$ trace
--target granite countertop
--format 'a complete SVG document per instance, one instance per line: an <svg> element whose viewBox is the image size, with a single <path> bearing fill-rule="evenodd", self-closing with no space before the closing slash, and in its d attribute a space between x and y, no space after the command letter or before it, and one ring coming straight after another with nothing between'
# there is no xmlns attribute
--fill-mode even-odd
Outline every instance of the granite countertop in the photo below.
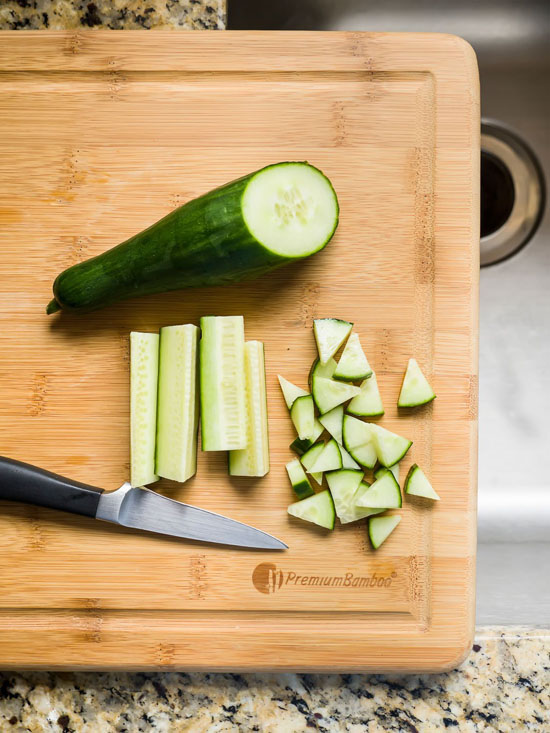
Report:
<svg viewBox="0 0 550 733"><path fill-rule="evenodd" d="M214 674L156 673L0 673L0 731L56 731L82 733L188 731L194 733L249 731L296 733L313 730L330 732L373 733L392 731L419 733L450 729L462 733L482 731L509 733L550 731L550 631L520 628L506 629L478 629L472 653L459 670L442 674L399 676L377 675Z"/></svg>
<svg viewBox="0 0 550 733"><path fill-rule="evenodd" d="M297 732L306 730L364 732L401 731L408 733L452 729L459 731L550 732L550 630L505 627L479 628L471 654L459 670L443 674L401 676L375 675L350 675L130 673L58 673L38 672L0 673L0 732L49 731L84 733L158 731L223 732L228 731ZM120 29L125 28L223 29L225 25L225 0L15 0L0 0L0 30L61 29L82 27Z"/></svg>

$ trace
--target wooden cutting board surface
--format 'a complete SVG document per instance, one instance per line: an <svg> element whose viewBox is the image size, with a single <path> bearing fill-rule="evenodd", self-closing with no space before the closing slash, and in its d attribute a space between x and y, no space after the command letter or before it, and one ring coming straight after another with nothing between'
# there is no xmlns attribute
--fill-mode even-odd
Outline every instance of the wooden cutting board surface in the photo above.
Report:
<svg viewBox="0 0 550 733"><path fill-rule="evenodd" d="M1 250L0 453L111 490L129 476L128 332L197 321L204 314L244 314L247 338L265 341L272 470L261 480L228 479L225 454L200 454L197 476L184 485L162 480L156 487L166 495L232 516L283 538L291 548L285 553L245 551L142 534L54 511L4 502L0 504L0 667L348 670L438 670L458 664L469 647L473 631L476 524L479 113L477 68L472 48L455 36L416 34L207 32L82 32L0 33L0 236ZM173 293L130 301L87 316L45 316L54 276L68 266L99 253L145 227L190 198L271 162L308 159L331 178L341 202L341 222L332 243L314 258L244 285ZM333 315L353 321L377 375L387 414L379 422L415 441L402 466L402 477L413 460L422 466L442 498L436 506L406 499L399 528L376 553L369 547L364 521L327 532L286 516L286 507L293 499L285 470L293 430L275 377L278 372L304 387L315 352L311 319ZM439 395L433 405L399 416L395 403L408 357L416 356Z"/></svg>

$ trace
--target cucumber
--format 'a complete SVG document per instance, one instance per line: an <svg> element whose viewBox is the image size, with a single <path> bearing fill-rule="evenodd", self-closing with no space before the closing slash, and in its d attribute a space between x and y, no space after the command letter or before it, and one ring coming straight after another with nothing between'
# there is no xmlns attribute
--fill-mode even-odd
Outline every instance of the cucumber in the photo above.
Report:
<svg viewBox="0 0 550 733"><path fill-rule="evenodd" d="M360 393L360 388L350 384L323 377L317 377L315 381L315 390L313 394L314 399L321 415L332 410L335 407L351 399Z"/></svg>
<svg viewBox="0 0 550 733"><path fill-rule="evenodd" d="M398 400L398 407L412 407L426 404L434 400L436 396L427 380L415 359L410 358L408 364L407 369L405 373L400 394Z"/></svg>
<svg viewBox="0 0 550 733"><path fill-rule="evenodd" d="M285 465L293 489L299 499L303 499L314 494L314 492L308 479L298 459L295 459Z"/></svg>
<svg viewBox="0 0 550 733"><path fill-rule="evenodd" d="M269 448L265 370L264 343L257 341L250 341L245 343L245 369L247 412L247 448L229 451L229 474L235 476L248 476L261 477L269 473Z"/></svg>
<svg viewBox="0 0 550 733"><path fill-rule="evenodd" d="M316 473L323 473L327 471L337 470L342 468L342 459L340 449L335 439L331 439L326 444L323 449L319 454L309 471L312 475Z"/></svg>
<svg viewBox="0 0 550 733"><path fill-rule="evenodd" d="M404 490L406 494L418 496L435 500L440 500L439 496L435 491L423 471L419 468L417 464L413 464L410 469L405 480Z"/></svg>
<svg viewBox="0 0 550 733"><path fill-rule="evenodd" d="M232 450L245 448L247 443L247 421L244 354L244 320L242 316L228 316L222 317L209 316L201 318L200 367L201 425L202 450L207 451Z"/></svg>
<svg viewBox="0 0 550 733"><path fill-rule="evenodd" d="M317 440L322 434L325 429L316 418L314 422L313 438L301 440L300 438L296 438L290 445L289 448L299 455L304 454Z"/></svg>
<svg viewBox="0 0 550 733"><path fill-rule="evenodd" d="M370 469L374 467L377 460L377 456L372 439L371 425L346 414L343 423L343 435L344 445L346 449L351 454L352 458L363 466Z"/></svg>
<svg viewBox="0 0 550 733"><path fill-rule="evenodd" d="M349 337L334 374L334 378L351 381L363 379L368 379L373 373L362 348L358 334L352 333Z"/></svg>
<svg viewBox="0 0 550 733"><path fill-rule="evenodd" d="M198 401L197 358L199 329L193 324L163 327L160 332L156 460L156 472L159 476L181 482L185 481L195 474L197 461Z"/></svg>
<svg viewBox="0 0 550 733"><path fill-rule="evenodd" d="M370 427L372 434L372 441L379 461L384 467L389 468L402 459L408 451L413 442L388 430L371 422Z"/></svg>
<svg viewBox="0 0 550 733"><path fill-rule="evenodd" d="M313 523L330 530L334 529L335 519L335 509L333 500L329 489L304 499L289 506L287 511L290 515Z"/></svg>
<svg viewBox="0 0 550 733"><path fill-rule="evenodd" d="M304 162L283 162L267 167L224 185L181 206L148 228L107 252L67 269L56 278L53 287L54 298L47 307L48 314L59 310L84 311L95 309L125 298L191 287L226 284L252 278L292 261L310 256L321 249L331 240L338 223L338 201L331 183L320 170Z"/></svg>
<svg viewBox="0 0 550 733"><path fill-rule="evenodd" d="M402 505L402 499L399 485L390 471L386 471L379 479L375 480L371 486L367 488L360 487L356 499L356 503L358 507L380 508L384 509L389 508L400 508Z"/></svg>
<svg viewBox="0 0 550 733"><path fill-rule="evenodd" d="M301 440L311 439L314 432L314 425L315 419L313 399L311 395L305 395L296 398L293 403L290 412L292 421Z"/></svg>
<svg viewBox="0 0 550 733"><path fill-rule="evenodd" d="M347 408L347 412L352 415L367 417L374 417L384 415L384 410L378 387L376 375L373 371L371 377L362 382L360 389L360 394L352 399Z"/></svg>
<svg viewBox="0 0 550 733"><path fill-rule="evenodd" d="M338 319L330 318L315 319L313 323L314 334L321 364L324 365L331 359L345 341L352 329L353 323Z"/></svg>
<svg viewBox="0 0 550 733"><path fill-rule="evenodd" d="M358 464L344 447L342 444L339 444L340 451L342 459L342 469L360 469L360 465Z"/></svg>
<svg viewBox="0 0 550 733"><path fill-rule="evenodd" d="M336 513L342 524L356 521L385 510L377 510L369 508L358 507L355 503L355 496L363 478L363 471L342 469L325 474L334 501Z"/></svg>
<svg viewBox="0 0 550 733"><path fill-rule="evenodd" d="M133 487L138 487L157 481L159 477L155 473L155 456L157 413L157 400L159 345L159 335L155 333L130 332L130 403L131 460L130 481Z"/></svg>
<svg viewBox="0 0 550 733"><path fill-rule="evenodd" d="M399 468L400 464L398 462L389 468L386 468L382 466L378 468L374 471L374 478L377 479L381 477L385 472L389 470L394 476L397 482L399 483L399 472L400 474Z"/></svg>
<svg viewBox="0 0 550 733"><path fill-rule="evenodd" d="M278 375L278 378L283 395L288 409L290 410L295 400L299 397L308 395L307 391L293 384L280 375Z"/></svg>
<svg viewBox="0 0 550 733"><path fill-rule="evenodd" d="M322 485L323 476L322 472L311 473L310 470L315 463L320 454L324 451L325 446L322 442L314 445L306 452L302 456L300 460L306 470L319 485Z"/></svg>
<svg viewBox="0 0 550 733"><path fill-rule="evenodd" d="M323 415L319 418L319 422L341 446L343 442L342 433L342 428L344 412L343 406L339 405Z"/></svg>
<svg viewBox="0 0 550 733"><path fill-rule="evenodd" d="M387 515L389 516L377 517L371 517L368 522L368 532L371 543L374 549L378 549L380 546L394 530L401 520L401 515Z"/></svg>

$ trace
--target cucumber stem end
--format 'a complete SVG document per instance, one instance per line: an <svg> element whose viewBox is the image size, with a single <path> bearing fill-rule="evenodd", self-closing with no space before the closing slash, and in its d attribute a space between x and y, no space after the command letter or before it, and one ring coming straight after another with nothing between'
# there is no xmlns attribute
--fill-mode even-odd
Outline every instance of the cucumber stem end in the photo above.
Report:
<svg viewBox="0 0 550 733"><path fill-rule="evenodd" d="M55 313L61 310L61 307L55 298L50 301L48 305L47 304L46 313L49 315Z"/></svg>

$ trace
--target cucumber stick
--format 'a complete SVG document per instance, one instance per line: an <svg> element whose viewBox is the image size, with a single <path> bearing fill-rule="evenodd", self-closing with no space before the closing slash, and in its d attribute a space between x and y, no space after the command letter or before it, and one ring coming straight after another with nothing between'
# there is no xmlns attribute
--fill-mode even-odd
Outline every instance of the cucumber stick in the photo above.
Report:
<svg viewBox="0 0 550 733"><path fill-rule="evenodd" d="M304 162L284 162L269 166L224 185L187 203L111 250L69 268L56 277L53 288L54 296L46 311L52 313L60 309L76 311L91 310L125 298L190 287L225 284L255 277L286 263L309 256L323 248L332 237L338 223L338 201L330 181L316 168Z"/></svg>
<svg viewBox="0 0 550 733"><path fill-rule="evenodd" d="M244 336L244 320L242 316L226 316L222 317L208 316L201 318L200 367L201 427L202 449L206 451L231 450L246 448L247 444L247 413L245 379Z"/></svg>
<svg viewBox="0 0 550 733"><path fill-rule="evenodd" d="M435 500L439 500L440 498L433 488L427 477L417 464L413 464L409 470L405 482L404 490L406 494L418 496Z"/></svg>
<svg viewBox="0 0 550 733"><path fill-rule="evenodd" d="M195 474L197 459L198 403L197 359L199 328L190 324L161 328L160 335L158 398L157 427L156 472L160 476L180 482L185 481Z"/></svg>
<svg viewBox="0 0 550 733"><path fill-rule="evenodd" d="M253 476L260 477L266 475L269 470L269 452L265 369L264 346L262 342L256 341L245 342L245 366L247 413L247 446L243 449L229 451L229 474L235 476Z"/></svg>
<svg viewBox="0 0 550 733"><path fill-rule="evenodd" d="M401 390L398 400L398 407L412 407L426 404L434 400L436 396L418 364L416 360L411 358L408 363Z"/></svg>
<svg viewBox="0 0 550 733"><path fill-rule="evenodd" d="M311 395L306 395L295 398L290 411L291 418L298 434L299 440L307 440L312 438L315 430L315 424L314 403Z"/></svg>
<svg viewBox="0 0 550 733"><path fill-rule="evenodd" d="M368 532L371 543L374 549L378 549L381 545L389 536L401 521L401 515L388 515L386 516L369 518L368 525Z"/></svg>
<svg viewBox="0 0 550 733"><path fill-rule="evenodd" d="M334 378L351 381L363 379L368 379L372 374L372 370L361 346L359 337L356 333L352 333L349 337L334 374Z"/></svg>
<svg viewBox="0 0 550 733"><path fill-rule="evenodd" d="M146 485L159 479L155 472L155 456L157 413L158 364L159 360L159 334L132 332L130 336L130 403L131 460L130 483L135 487Z"/></svg>
<svg viewBox="0 0 550 733"><path fill-rule="evenodd" d="M293 504L288 507L288 513L293 516L316 524L330 530L334 528L336 514L333 500L329 489L321 492Z"/></svg>
<svg viewBox="0 0 550 733"><path fill-rule="evenodd" d="M349 322L338 319L330 318L315 319L313 323L314 334L318 350L320 362L323 366L332 358L346 339L351 331L353 324Z"/></svg>
<svg viewBox="0 0 550 733"><path fill-rule="evenodd" d="M286 469L293 489L300 500L314 494L314 492L299 460L297 458L286 464Z"/></svg>
<svg viewBox="0 0 550 733"><path fill-rule="evenodd" d="M378 387L376 376L373 371L371 376L363 381L360 387L360 394L352 399L347 408L347 413L357 416L372 417L384 415L384 409Z"/></svg>

